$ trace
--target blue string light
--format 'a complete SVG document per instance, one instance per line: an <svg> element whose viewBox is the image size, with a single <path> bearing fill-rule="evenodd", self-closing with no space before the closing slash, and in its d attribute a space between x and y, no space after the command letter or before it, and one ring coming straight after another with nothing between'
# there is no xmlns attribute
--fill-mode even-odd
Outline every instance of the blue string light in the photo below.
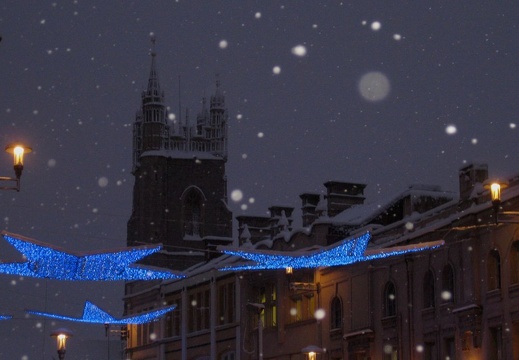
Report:
<svg viewBox="0 0 519 360"><path fill-rule="evenodd" d="M287 250L286 254L269 250L244 251L237 249L220 249L223 253L240 257L255 263L224 267L218 270L225 271L234 271L251 270L282 269L291 268L296 269L326 267L345 265L410 253L433 249L441 246L444 242L437 242L424 244L423 246L415 245L404 247L400 247L393 249L389 248L381 249L377 252L365 255L367 245L371 238L371 234L368 232L358 237L344 240L333 246L310 252L306 254L299 252L296 254L291 254Z"/></svg>
<svg viewBox="0 0 519 360"><path fill-rule="evenodd" d="M157 319L173 309L175 309L176 305L170 306L138 315L120 318L116 318L111 315L92 303L87 301L84 308L83 315L81 318L77 318L50 313L41 312L32 310L26 310L27 313L39 316L56 319L77 322L116 325L143 324L151 322Z"/></svg>
<svg viewBox="0 0 519 360"><path fill-rule="evenodd" d="M186 277L178 272L154 269L133 263L160 250L161 246L147 246L127 248L110 252L87 254L76 254L58 249L32 239L25 238L18 235L2 232L3 237L25 257L26 261L11 263L0 263L0 273L12 275L60 280L81 281L154 280L161 279L176 279Z"/></svg>

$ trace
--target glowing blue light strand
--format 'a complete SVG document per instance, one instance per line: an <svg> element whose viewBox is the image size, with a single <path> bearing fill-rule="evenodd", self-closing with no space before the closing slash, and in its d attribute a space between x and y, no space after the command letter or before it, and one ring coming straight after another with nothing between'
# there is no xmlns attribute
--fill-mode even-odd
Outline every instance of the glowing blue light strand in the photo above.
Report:
<svg viewBox="0 0 519 360"><path fill-rule="evenodd" d="M13 263L0 263L0 273L4 274L60 280L81 281L152 280L163 279L176 279L186 277L178 272L157 269L134 264L134 262L161 250L160 246L148 246L127 248L110 252L77 255L54 248L49 245L16 235L3 233L3 237L14 247L25 256L26 261Z"/></svg>
<svg viewBox="0 0 519 360"><path fill-rule="evenodd" d="M288 251L286 255L278 252L270 251L266 250L262 251L244 251L233 249L222 249L223 253L240 257L255 263L253 264L247 264L225 267L218 269L222 271L230 271L280 269L293 268L293 269L312 268L348 265L355 263L411 253L433 249L443 245L442 241L395 248L396 249L386 248L366 254L367 245L371 238L371 234L368 232L360 236L352 239L344 240L332 247L325 248L305 254L299 253L292 255Z"/></svg>
<svg viewBox="0 0 519 360"><path fill-rule="evenodd" d="M138 315L120 318L116 318L111 315L92 303L87 301L85 305L82 318L78 318L50 313L41 312L32 310L25 311L30 314L50 318L75 322L101 324L118 325L141 324L152 322L167 313L175 309L176 305L170 306Z"/></svg>

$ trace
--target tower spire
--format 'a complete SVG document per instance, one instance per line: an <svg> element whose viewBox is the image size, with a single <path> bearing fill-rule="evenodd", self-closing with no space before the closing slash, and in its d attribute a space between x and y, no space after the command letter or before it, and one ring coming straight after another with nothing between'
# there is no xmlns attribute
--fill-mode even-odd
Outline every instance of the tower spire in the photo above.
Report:
<svg viewBox="0 0 519 360"><path fill-rule="evenodd" d="M216 73L216 86L217 92L221 84L220 83L220 74L218 73Z"/></svg>
<svg viewBox="0 0 519 360"><path fill-rule="evenodd" d="M220 75L218 72L216 75L216 89L214 94L211 98L211 107L213 108L217 108L224 109L225 107L225 98L220 87L221 85L220 79Z"/></svg>
<svg viewBox="0 0 519 360"><path fill-rule="evenodd" d="M141 99L142 101L141 108L137 115L134 125L134 169L138 166L140 155L148 150L159 150L169 148L169 127L167 123L167 111L164 102L164 94L160 87L156 68L155 35L152 33L150 38L152 47L150 54L152 59L147 88L142 93Z"/></svg>
<svg viewBox="0 0 519 360"><path fill-rule="evenodd" d="M151 54L152 60L148 82L148 85L146 93L147 96L156 97L162 97L158 76L156 68L156 55L155 46L156 38L153 32L150 37L151 45Z"/></svg>

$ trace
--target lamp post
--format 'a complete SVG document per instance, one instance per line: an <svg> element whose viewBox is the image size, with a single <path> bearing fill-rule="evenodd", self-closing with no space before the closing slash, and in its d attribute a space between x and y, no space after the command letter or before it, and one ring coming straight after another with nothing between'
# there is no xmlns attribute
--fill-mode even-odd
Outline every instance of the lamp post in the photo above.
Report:
<svg viewBox="0 0 519 360"><path fill-rule="evenodd" d="M313 345L309 345L301 350L301 353L305 355L306 360L317 360L317 354L319 354L323 353L323 349L317 346Z"/></svg>
<svg viewBox="0 0 519 360"><path fill-rule="evenodd" d="M495 182L490 182L484 185L485 189L489 190L493 207L494 212L495 224L504 223L519 223L519 212L515 211L503 211L501 208L502 199L501 198L501 194L502 190L508 187L508 182L503 182L493 181Z"/></svg>
<svg viewBox="0 0 519 360"><path fill-rule="evenodd" d="M493 182L486 186L490 191L491 199L496 217L496 224L497 222L497 214L499 213L501 202L501 190L507 187L506 183L497 182Z"/></svg>
<svg viewBox="0 0 519 360"><path fill-rule="evenodd" d="M9 177L0 177L0 181L16 182L16 186L4 186L0 187L1 190L13 190L20 191L20 179L22 174L23 168L23 162L24 154L32 152L32 148L24 145L18 142L16 143L12 143L6 146L5 149L6 152L13 154L14 160L14 166L15 178Z"/></svg>
<svg viewBox="0 0 519 360"><path fill-rule="evenodd" d="M59 359L60 360L64 360L65 358L66 346L66 341L68 338L73 336L73 334L71 330L64 328L60 328L55 330L51 333L51 337L55 337L57 341L57 351Z"/></svg>

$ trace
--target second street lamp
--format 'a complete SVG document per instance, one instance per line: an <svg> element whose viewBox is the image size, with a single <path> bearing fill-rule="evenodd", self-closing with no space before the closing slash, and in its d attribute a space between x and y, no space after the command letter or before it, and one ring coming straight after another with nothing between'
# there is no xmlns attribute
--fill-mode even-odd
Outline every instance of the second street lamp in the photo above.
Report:
<svg viewBox="0 0 519 360"><path fill-rule="evenodd" d="M309 345L301 350L301 352L305 357L306 360L317 360L317 354L321 354L325 351L323 349L317 346L313 345Z"/></svg>
<svg viewBox="0 0 519 360"><path fill-rule="evenodd" d="M60 328L55 330L51 333L51 337L55 337L57 341L57 351L59 358L59 360L63 360L65 359L66 347L66 341L68 338L73 336L73 334L71 330L64 328Z"/></svg>
<svg viewBox="0 0 519 360"><path fill-rule="evenodd" d="M508 188L508 182L493 181L495 182L489 182L484 185L485 189L489 190L493 207L494 213L495 224L497 225L501 223L519 223L519 212L515 211L505 211L501 208L502 200L501 196L502 194L502 190Z"/></svg>

